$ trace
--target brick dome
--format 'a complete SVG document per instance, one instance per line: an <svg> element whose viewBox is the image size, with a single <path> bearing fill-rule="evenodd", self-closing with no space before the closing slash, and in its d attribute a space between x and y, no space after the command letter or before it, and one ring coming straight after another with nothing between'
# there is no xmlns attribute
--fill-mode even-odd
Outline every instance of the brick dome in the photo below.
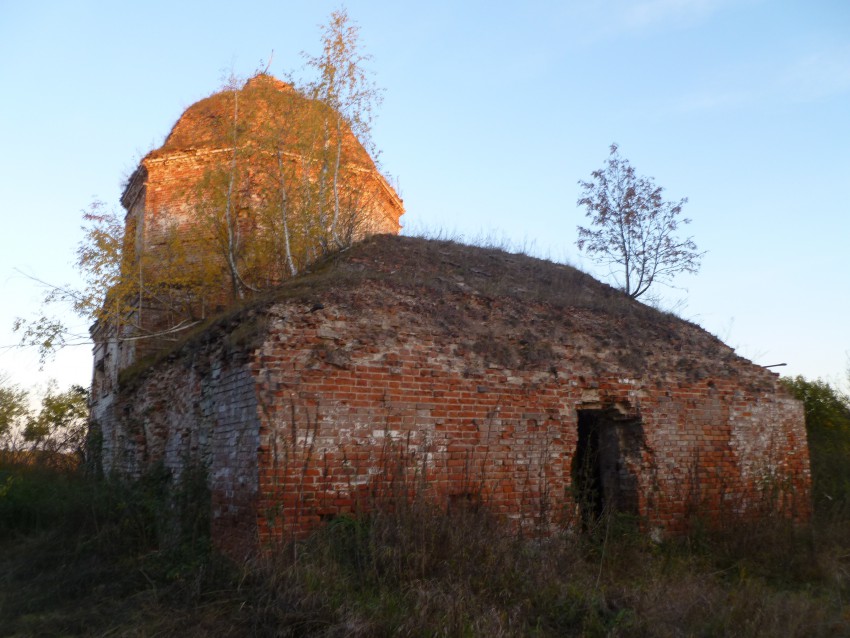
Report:
<svg viewBox="0 0 850 638"><path fill-rule="evenodd" d="M403 203L344 121L326 104L267 74L254 76L239 89L220 91L191 105L175 123L162 146L144 157L126 185L121 201L127 212L125 233L130 259L148 261L142 281L168 291L168 300L187 298L167 313L160 308L161 290L148 304L157 306L142 313L146 331L156 333L231 302L233 269L237 269L242 286L254 291L272 286L306 267L331 244L352 242L377 233L399 233ZM234 238L229 247L221 248L226 223ZM287 239L283 239L281 201L288 226ZM195 299L201 289L205 291L201 300ZM136 262L128 270L139 271Z"/></svg>
<svg viewBox="0 0 850 638"><path fill-rule="evenodd" d="M147 158L160 158L172 153L206 149L224 149L232 146L235 118L237 135L241 143L258 145L275 143L282 133L281 145L291 150L317 143L325 125L331 126L336 117L333 111L323 103L305 96L291 85L267 74L259 74L247 81L241 89L220 91L191 105L177 120L162 146L149 154ZM368 170L377 170L372 158L344 124L343 161Z"/></svg>

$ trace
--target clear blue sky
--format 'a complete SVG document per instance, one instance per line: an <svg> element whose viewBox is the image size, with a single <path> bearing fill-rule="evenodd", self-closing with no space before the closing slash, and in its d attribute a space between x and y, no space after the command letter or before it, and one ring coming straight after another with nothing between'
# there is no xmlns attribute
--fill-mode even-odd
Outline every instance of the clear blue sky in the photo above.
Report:
<svg viewBox="0 0 850 638"><path fill-rule="evenodd" d="M850 351L850 197L850 1L658 0L523 3L432 0L428 2L348 2L346 7L357 22L377 80L387 90L374 133L384 170L398 178L408 212L402 220L408 230L435 230L472 237L490 235L523 244L540 254L605 275L580 258L574 243L583 214L576 206L579 181L601 166L613 141L640 173L654 177L672 200L688 196L689 231L707 253L700 275L680 280L681 290L661 290L668 306L684 298L679 314L702 325L758 364L789 363L782 373L843 380ZM3 248L0 252L0 346L17 342L11 321L37 312L41 292L15 268L54 282L71 281L82 210L96 197L118 207L121 182L148 150L159 145L185 107L218 89L225 74L250 75L274 53L271 73L300 72L302 51L317 52L320 29L337 2L96 2L0 1L0 184ZM61 385L90 382L90 351L84 346L69 349L39 372L35 352L0 350L0 371L27 387L55 377Z"/></svg>

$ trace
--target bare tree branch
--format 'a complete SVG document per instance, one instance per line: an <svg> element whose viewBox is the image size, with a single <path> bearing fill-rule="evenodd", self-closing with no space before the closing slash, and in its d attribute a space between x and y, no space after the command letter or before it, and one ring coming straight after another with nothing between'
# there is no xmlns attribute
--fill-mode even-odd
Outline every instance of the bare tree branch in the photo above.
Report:
<svg viewBox="0 0 850 638"><path fill-rule="evenodd" d="M617 145L612 143L608 160L603 168L593 172L591 181L578 181L583 193L576 204L586 209L586 215L591 221L591 228L578 227L577 247L584 251L596 262L609 265L616 284L629 296L636 298L645 294L655 282L668 284L677 274L698 272L703 252L699 252L691 236L681 240L676 234L679 224L688 224L691 220L680 217L686 198L676 202L665 201L662 196L663 189L655 185L652 178L638 176L628 160L620 158Z"/></svg>

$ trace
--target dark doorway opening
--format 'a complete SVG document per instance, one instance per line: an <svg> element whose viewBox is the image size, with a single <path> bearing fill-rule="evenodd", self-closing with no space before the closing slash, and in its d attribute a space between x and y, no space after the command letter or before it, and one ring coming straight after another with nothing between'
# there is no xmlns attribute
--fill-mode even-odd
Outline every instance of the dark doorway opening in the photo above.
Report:
<svg viewBox="0 0 850 638"><path fill-rule="evenodd" d="M591 527L605 513L612 512L638 515L638 474L641 464L641 450L644 444L643 430L639 419L624 417L615 411L607 410L590 409L578 411L578 440L571 470L574 491L580 510L583 528Z"/></svg>

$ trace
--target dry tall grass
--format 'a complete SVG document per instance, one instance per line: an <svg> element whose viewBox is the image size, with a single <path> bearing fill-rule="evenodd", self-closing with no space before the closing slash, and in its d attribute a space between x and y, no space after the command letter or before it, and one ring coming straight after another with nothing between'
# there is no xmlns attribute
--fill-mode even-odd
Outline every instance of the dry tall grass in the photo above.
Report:
<svg viewBox="0 0 850 638"><path fill-rule="evenodd" d="M423 500L391 502L365 518L337 518L306 541L273 549L247 563L235 566L211 551L206 534L204 483L197 472L190 482L176 486L160 468L136 484L90 481L76 473L6 465L0 473L0 636L151 636L158 635L211 636L843 636L850 631L850 517L841 512L822 512L810 527L796 529L784 520L770 520L657 544L634 531L633 521L610 516L587 532L544 539L519 537L481 508L455 507L447 511ZM183 527L163 524L178 509Z"/></svg>

